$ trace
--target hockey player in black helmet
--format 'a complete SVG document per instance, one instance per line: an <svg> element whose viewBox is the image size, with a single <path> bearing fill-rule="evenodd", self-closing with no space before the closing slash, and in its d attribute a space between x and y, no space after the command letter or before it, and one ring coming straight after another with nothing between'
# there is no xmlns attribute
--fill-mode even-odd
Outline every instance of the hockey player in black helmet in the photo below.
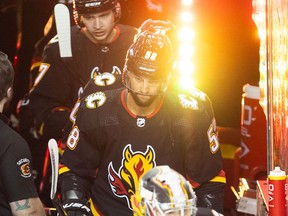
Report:
<svg viewBox="0 0 288 216"><path fill-rule="evenodd" d="M73 0L73 5L74 11L73 9L74 20L75 18L77 25L79 21L77 20L79 19L81 15L97 13L105 11L112 9L115 14L115 23L119 21L121 13L121 9L118 0Z"/></svg>
<svg viewBox="0 0 288 216"><path fill-rule="evenodd" d="M109 37L113 37L113 30L115 25L119 20L121 15L121 11L120 4L117 0L73 0L73 14L75 22L79 28L85 26L88 31L85 31L88 37L93 41L106 44L108 40L109 42ZM105 28L101 28L101 24ZM93 26L90 25L93 23Z"/></svg>
<svg viewBox="0 0 288 216"><path fill-rule="evenodd" d="M42 62L39 71L39 75L36 79L30 94L30 106L35 116L35 122L40 136L42 136L46 139L53 138L60 139L63 135L62 130L69 120L69 116L75 103L83 91L83 88L90 79L93 84L95 89L112 89L122 87L121 76L127 50L133 41L137 29L131 26L123 25L118 23L121 13L120 6L118 0L73 0L73 7L76 25L71 28L71 35L72 57L64 59L60 57L57 37L53 38L45 48L43 55Z"/></svg>
<svg viewBox="0 0 288 216"><path fill-rule="evenodd" d="M135 79L137 77L147 81L151 80L155 83L157 81L161 83L161 88L156 92L146 93L148 94L157 95L165 92L167 88L173 72L175 68L175 61L174 54L172 50L172 45L169 39L166 34L168 29L172 28L173 24L168 22L162 22L158 21L153 24L149 24L149 20L140 27L141 31L137 36L134 44L130 47L126 57L126 63L124 69L123 78L124 85L132 92L140 94L147 94L143 92L144 88L136 89L132 84L131 79Z"/></svg>
<svg viewBox="0 0 288 216"><path fill-rule="evenodd" d="M35 124L33 128L37 135L37 143L40 143L41 147L37 147L34 157L44 164L49 164L44 162L45 152L49 138L54 138L57 140L65 140L67 136L65 131L69 132L74 121L73 114L69 117L75 104L80 97L86 84L91 80L94 89L98 90L118 88L122 86L122 71L125 61L126 52L133 41L137 29L131 26L123 25L118 22L121 14L120 6L118 0L74 0L74 10L76 25L73 24L71 28L71 42L72 58L61 58L59 50L59 44L57 36L53 37L45 47L42 56L38 74L28 97L26 105L32 115L29 119ZM49 177L43 174L40 186L41 195L49 197ZM48 168L40 166L40 173Z"/></svg>
<svg viewBox="0 0 288 216"><path fill-rule="evenodd" d="M169 86L175 67L174 49L167 34L170 28L169 22L151 21L142 26L133 43L128 50L125 63L123 77L124 88L102 91L96 91L82 98L76 114L76 120L66 142L66 148L62 157L64 167L60 169L60 181L63 206L69 211L81 211L88 215L92 212L96 215L133 215L132 207L130 198L135 194L142 176L154 167L160 165L168 165L186 178L192 186L197 196L197 207L212 208L219 212L223 212L223 197L226 178L222 168L222 158L217 133L216 123L209 98L202 92L196 89L188 93L181 92ZM87 201L91 198L93 204ZM72 208L80 205L78 209Z"/></svg>

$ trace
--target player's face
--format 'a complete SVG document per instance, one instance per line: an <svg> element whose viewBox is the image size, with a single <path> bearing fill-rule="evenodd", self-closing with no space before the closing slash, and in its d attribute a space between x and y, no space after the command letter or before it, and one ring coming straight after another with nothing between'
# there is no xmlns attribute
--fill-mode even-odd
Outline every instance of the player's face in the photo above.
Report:
<svg viewBox="0 0 288 216"><path fill-rule="evenodd" d="M152 96L144 95L139 94L134 92L131 92L131 94L135 103L139 106L142 107L147 107L151 105L155 100L157 96L157 95Z"/></svg>
<svg viewBox="0 0 288 216"><path fill-rule="evenodd" d="M93 39L95 41L98 43L104 43L108 42L106 41L113 29L115 24L114 21L114 14L112 10L108 10L103 12L92 14L87 14L82 16L83 19L82 19L88 33Z"/></svg>
<svg viewBox="0 0 288 216"><path fill-rule="evenodd" d="M128 74L130 82L130 88L132 91L131 93L136 104L143 107L151 105L155 99L158 96L162 86L163 86L163 80L153 80L150 78L143 76L138 76L130 72L127 72L130 74Z"/></svg>
<svg viewBox="0 0 288 216"><path fill-rule="evenodd" d="M160 92L165 82L165 80L164 79L158 80L160 79L153 79L150 77L144 75L137 75L129 71L127 71L129 79L129 86L132 91L145 96L149 96L158 95Z"/></svg>

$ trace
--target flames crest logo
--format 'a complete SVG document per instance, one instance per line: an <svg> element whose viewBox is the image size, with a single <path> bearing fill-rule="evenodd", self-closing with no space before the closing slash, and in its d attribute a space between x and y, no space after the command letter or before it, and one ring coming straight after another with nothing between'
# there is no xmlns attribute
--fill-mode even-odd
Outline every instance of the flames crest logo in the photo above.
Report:
<svg viewBox="0 0 288 216"><path fill-rule="evenodd" d="M149 170L155 166L156 166L155 157L155 153L152 147L148 145L146 151L144 152L137 151L133 152L131 145L132 144L128 144L123 151L123 157L121 166L117 173L115 170L111 161L109 164L108 169L108 178L112 191L114 195L121 198L125 198L127 202L129 208L132 210L130 202L130 196L136 194L136 188L138 187L140 178Z"/></svg>
<svg viewBox="0 0 288 216"><path fill-rule="evenodd" d="M30 160L27 158L24 158L20 159L17 163L17 164L20 168L20 175L25 178L29 178L32 174L31 173L30 164Z"/></svg>

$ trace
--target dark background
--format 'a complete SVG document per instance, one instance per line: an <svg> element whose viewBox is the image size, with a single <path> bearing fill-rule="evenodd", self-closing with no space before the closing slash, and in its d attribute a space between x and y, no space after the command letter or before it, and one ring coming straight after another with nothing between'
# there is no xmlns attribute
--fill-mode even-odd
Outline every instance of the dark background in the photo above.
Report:
<svg viewBox="0 0 288 216"><path fill-rule="evenodd" d="M230 134L231 128L237 132L228 135L228 139L235 140L239 146L242 86L247 83L258 85L259 79L259 40L256 27L252 19L252 0L194 0L193 12L195 17L194 25L196 33L195 71L194 80L195 86L207 93L212 102L218 127L225 127ZM43 36L43 29L53 9L55 2L51 0L0 0L0 50L6 53L14 64L16 74L13 100L10 109L7 114L16 113L16 106L18 102L29 90L30 69L32 58L35 53L35 45ZM138 28L142 22L148 18L172 20L177 25L180 8L180 0L157 0L164 5L162 14L146 10L145 0L120 0L122 9L122 15L120 23L133 25ZM34 168L39 172L36 181L37 189L41 179L46 179L41 175L43 168L43 162L46 149L46 143L42 143L28 136L27 141L30 145L34 161ZM44 189L39 196L46 206L52 206L49 196L50 192L50 185L45 183ZM224 160L224 168L227 173L228 185L231 185L231 173L234 173L233 160ZM226 192L225 205L235 205L235 198L228 186ZM22 40L17 42L18 35L22 35ZM227 164L233 168L226 168Z"/></svg>
<svg viewBox="0 0 288 216"><path fill-rule="evenodd" d="M258 51L259 45L259 40L257 36L257 30L252 18L252 0L195 0L193 8L196 19L194 24L196 31L196 63L195 82L196 86L208 94L213 104L218 126L240 128L241 102L242 86L247 83L254 83L258 84L259 78L259 73L258 69L259 59ZM29 90L29 72L35 44L43 35L43 28L51 13L55 2L51 0L0 0L0 50L5 52L9 55L10 60L14 62L16 71L15 92L12 113L18 101ZM133 25L137 27L147 18L162 19L169 19L178 23L177 17L180 9L180 1L158 1L164 5L162 14L149 11L145 8L145 1L135 0L121 0L122 10L122 14L121 23ZM22 40L17 49L17 36L18 32L22 32ZM16 54L18 59L14 61Z"/></svg>

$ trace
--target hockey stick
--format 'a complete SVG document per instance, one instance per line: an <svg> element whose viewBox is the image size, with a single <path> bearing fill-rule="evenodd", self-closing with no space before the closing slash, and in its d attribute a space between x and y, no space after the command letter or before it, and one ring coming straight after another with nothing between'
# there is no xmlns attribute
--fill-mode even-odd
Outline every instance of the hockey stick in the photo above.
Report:
<svg viewBox="0 0 288 216"><path fill-rule="evenodd" d="M59 50L61 58L66 59L69 57L72 57L71 45L71 41L70 20L70 15L69 10L66 5L60 3L55 5L54 10L54 18L56 26L57 34L58 38ZM46 150L44 162L42 177L39 187L40 194L44 190L45 182L46 184L48 165L49 167L49 152L47 148Z"/></svg>
<svg viewBox="0 0 288 216"><path fill-rule="evenodd" d="M72 57L71 43L70 16L69 10L66 5L59 3L57 4L56 4L54 8L54 12L56 27L58 37L60 56L63 58L68 57Z"/></svg>
<svg viewBox="0 0 288 216"><path fill-rule="evenodd" d="M58 215L63 216L67 216L67 214L59 201L58 197L56 196L57 194L57 190L58 174L59 156L58 147L57 143L55 139L50 139L48 143L48 147L49 149L51 162L52 172L52 179L51 186L50 197L58 213Z"/></svg>

